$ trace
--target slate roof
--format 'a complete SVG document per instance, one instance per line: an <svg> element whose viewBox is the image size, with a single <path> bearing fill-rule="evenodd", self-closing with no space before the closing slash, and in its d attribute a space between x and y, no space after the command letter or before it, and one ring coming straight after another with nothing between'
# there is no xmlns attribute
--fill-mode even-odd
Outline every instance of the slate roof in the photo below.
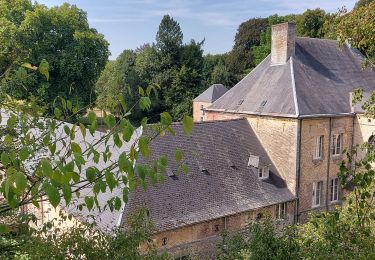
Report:
<svg viewBox="0 0 375 260"><path fill-rule="evenodd" d="M193 100L196 101L212 103L215 101L228 91L228 90L224 85L220 84L213 84L206 90Z"/></svg>
<svg viewBox="0 0 375 260"><path fill-rule="evenodd" d="M238 213L291 200L295 198L287 188L249 124L245 119L235 119L237 120L205 122L196 123L192 134L188 136L183 131L183 127L179 124L174 124L172 127L176 134L174 137L168 134L162 137L158 137L151 142L152 155L150 160L166 155L168 159L168 165L165 175L165 183L156 183L156 186L148 185L146 192L142 186L130 194L129 201L124 211L123 222L129 214L141 206L145 206L150 210L150 214L159 231L163 231ZM247 166L250 154L260 156L262 165L270 165L270 179L263 181L258 179L256 168ZM184 160L190 169L187 175L182 173L173 177L168 177L168 172L176 173L178 167L175 158L175 149L181 149L184 154ZM141 164L147 162L143 157L136 162ZM206 169L209 173L204 173L201 169ZM233 164L234 168L229 166Z"/></svg>
<svg viewBox="0 0 375 260"><path fill-rule="evenodd" d="M100 207L101 207L100 211L96 206L89 212L85 207L80 211L77 206L84 203L84 198L86 195L93 196L92 185L90 185L80 190L81 196L78 198L74 193L72 196L72 203L67 208L63 199L60 201L60 207L79 220L91 223L95 220L99 229L106 232L110 232L119 226L122 215L122 210L116 211L118 210L111 211L106 205L108 200L117 196L122 197L122 192L123 186L121 181L120 185L111 191L107 188L106 192L98 194L97 199ZM141 134L141 128L135 129L135 131L131 139L128 143L124 142L121 148L115 146L112 137L107 143L110 148L112 155L110 159L105 163L101 155L98 165L92 161L94 160L88 160L86 164L82 166L81 174L83 175L82 179L86 179L85 174L87 168L94 166L101 170L107 167L117 160L122 152L128 153L131 147ZM74 141L80 145L83 151L87 149L89 144L93 145L99 140L103 138L107 133L97 131L96 130L92 136L88 131L85 139L83 136L78 126L75 132L75 137ZM28 160L25 164L25 169L30 172L33 171L41 159L50 157L51 155L48 149L39 152L38 156L34 156L34 160ZM68 141L69 138L64 131L64 126L68 126L71 130L72 124L58 122L58 126L55 132L54 140L63 140ZM5 110L0 109L1 120L0 121L0 127L6 126L9 115ZM94 146L95 150L100 153L104 153L106 146L101 142ZM56 151L60 151L61 156L66 150L61 141L57 141L56 146ZM39 136L41 132L34 128L31 133L35 136ZM87 183L81 183L82 186ZM76 167L76 171L79 172L79 171Z"/></svg>
<svg viewBox="0 0 375 260"><path fill-rule="evenodd" d="M368 69L362 70L363 57L358 51L350 48L345 44L340 47L337 41L331 40L296 37L295 53L286 64L282 65L271 66L270 55L250 73L209 107L206 110L225 111L235 113L253 114L292 117L303 117L329 115L348 114L352 113L350 94L355 88L363 88L365 92L371 92L375 90L375 72Z"/></svg>

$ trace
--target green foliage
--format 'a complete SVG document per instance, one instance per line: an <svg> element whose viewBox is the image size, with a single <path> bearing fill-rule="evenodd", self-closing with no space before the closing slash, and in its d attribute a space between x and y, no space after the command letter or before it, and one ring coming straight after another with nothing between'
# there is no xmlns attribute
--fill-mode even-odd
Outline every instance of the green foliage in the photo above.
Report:
<svg viewBox="0 0 375 260"><path fill-rule="evenodd" d="M327 18L327 16L324 10L318 8L312 10L310 9L306 10L303 14L299 15L296 19L297 31L298 35L313 38L322 38L324 37L324 33L323 26Z"/></svg>
<svg viewBox="0 0 375 260"><path fill-rule="evenodd" d="M176 21L168 15L164 15L159 26L159 29L156 36L156 48L160 54L161 62L162 66L174 66L178 64L179 59L182 46L183 34L181 30L180 26L177 21Z"/></svg>
<svg viewBox="0 0 375 260"><path fill-rule="evenodd" d="M64 215L60 215L65 220L48 222L40 229L35 229L26 224L28 221L35 222L35 218L31 215L19 216L12 214L7 214L8 221L11 221L14 232L0 235L0 259L169 259L167 254L158 254L154 248L153 244L148 242L154 230L154 226L145 209L141 209L127 218L127 230L113 230L111 234L104 233L100 231L93 225L80 224L73 227L65 227L63 223L71 217ZM143 252L139 250L141 245L149 252Z"/></svg>
<svg viewBox="0 0 375 260"><path fill-rule="evenodd" d="M291 14L291 15L282 16L278 16L276 13L275 15L269 16L268 19L268 25L267 29L261 32L260 37L260 41L259 45L255 46L254 45L251 49L254 58L254 62L256 66L257 65L269 55L271 51L271 26L279 23L290 22L295 22L296 20L296 15Z"/></svg>
<svg viewBox="0 0 375 260"><path fill-rule="evenodd" d="M374 1L375 0L360 0L356 2L354 9L358 9L359 8L368 6L368 5Z"/></svg>
<svg viewBox="0 0 375 260"><path fill-rule="evenodd" d="M245 22L241 23L237 31L234 41L234 45L232 50L229 54L226 62L228 70L236 76L232 79L234 84L243 77L245 73L249 72L250 68L254 67L255 64L251 50L254 46L258 46L260 43L261 34L267 29L268 23L267 19L263 18L252 18ZM224 83L220 82L215 82L218 83Z"/></svg>
<svg viewBox="0 0 375 260"><path fill-rule="evenodd" d="M93 91L94 85L101 71L104 67L109 54L107 41L96 30L89 27L87 20L86 13L76 7L65 4L61 6L49 8L27 0L0 1L0 18L2 26L0 30L0 75L10 71L17 65L21 65L24 60L30 61L25 68L19 67L15 80L9 81L6 87L9 94L18 99L26 100L35 99L40 103L47 106L52 113L52 105L58 96L71 100L78 108L82 108L92 103L96 99ZM38 64L39 74L26 75L26 70L33 70L34 66Z"/></svg>
<svg viewBox="0 0 375 260"><path fill-rule="evenodd" d="M338 37L342 42L348 39L350 44L355 48L359 49L367 58L368 63L370 63L373 67L375 63L375 44L374 40L375 20L375 2L368 3L370 4L355 9L349 13L345 13L345 9L341 12L336 16L335 15L337 25L336 27Z"/></svg>
<svg viewBox="0 0 375 260"><path fill-rule="evenodd" d="M278 227L269 219L265 219L264 221L259 221L251 223L247 228L247 229L241 232L231 234L225 231L222 235L222 240L218 247L218 259L294 259L298 259L298 246L294 240L295 238L295 230L289 227L284 228Z"/></svg>

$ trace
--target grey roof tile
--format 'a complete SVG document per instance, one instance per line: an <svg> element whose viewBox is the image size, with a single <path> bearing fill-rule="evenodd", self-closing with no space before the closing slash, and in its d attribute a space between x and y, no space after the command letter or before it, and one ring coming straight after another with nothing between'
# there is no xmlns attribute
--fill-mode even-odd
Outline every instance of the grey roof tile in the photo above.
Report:
<svg viewBox="0 0 375 260"><path fill-rule="evenodd" d="M180 174L172 178L165 174L165 182L147 187L146 191L141 187L130 194L123 221L129 213L134 211L138 206L146 206L150 211L152 217L159 231L172 229L187 225L238 213L282 202L293 200L295 198L288 189L273 165L270 166L270 178L266 181L258 180L256 168L247 166L250 154L259 155L263 164L272 164L270 159L248 123L245 119L238 120L207 122L197 123L194 127L193 133L189 136L184 134L182 125L176 124L172 126L177 135L173 136L168 134L162 137L158 137L151 142L152 157L148 160L141 158L136 162L141 164L157 158L165 154L168 159L168 167L167 171L176 172L178 167L174 155L176 148L181 149L184 153L184 160L190 169L188 175ZM202 168L207 169L208 173L201 172ZM228 165L233 163L235 167Z"/></svg>
<svg viewBox="0 0 375 260"><path fill-rule="evenodd" d="M193 100L196 101L207 102L211 103L215 101L229 90L223 85L221 84L213 84L206 90Z"/></svg>
<svg viewBox="0 0 375 260"><path fill-rule="evenodd" d="M237 113L243 113L295 117L318 115L351 113L350 93L356 88L363 88L365 92L371 92L375 90L375 72L369 69L363 70L361 65L364 57L357 51L350 48L346 45L340 47L337 41L322 39L317 39L297 37L296 42L295 55L284 65L271 66L270 55L242 80L210 106L206 110L216 110Z"/></svg>

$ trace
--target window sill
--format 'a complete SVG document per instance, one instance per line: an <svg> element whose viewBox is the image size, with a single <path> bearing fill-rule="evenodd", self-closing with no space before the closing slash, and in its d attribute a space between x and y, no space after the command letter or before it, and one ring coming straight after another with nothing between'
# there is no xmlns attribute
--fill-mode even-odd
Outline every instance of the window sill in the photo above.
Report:
<svg viewBox="0 0 375 260"><path fill-rule="evenodd" d="M313 209L317 209L323 206L319 204L320 205L312 205L311 208Z"/></svg>
<svg viewBox="0 0 375 260"><path fill-rule="evenodd" d="M332 155L331 159L332 157L332 160L337 161L338 160L342 160L343 156L341 154L339 155Z"/></svg>
<svg viewBox="0 0 375 260"><path fill-rule="evenodd" d="M313 162L314 165L318 165L322 163L324 159L325 158L313 158L312 162Z"/></svg>
<svg viewBox="0 0 375 260"><path fill-rule="evenodd" d="M333 201L330 201L330 205L337 205L341 204L341 200L337 200Z"/></svg>

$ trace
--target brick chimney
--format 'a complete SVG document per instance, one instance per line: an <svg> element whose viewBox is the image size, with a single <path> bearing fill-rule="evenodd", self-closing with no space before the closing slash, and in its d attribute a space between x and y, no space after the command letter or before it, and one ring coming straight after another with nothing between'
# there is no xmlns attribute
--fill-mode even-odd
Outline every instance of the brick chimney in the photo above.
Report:
<svg viewBox="0 0 375 260"><path fill-rule="evenodd" d="M277 24L272 26L272 32L271 55L271 65L281 65L286 63L289 59L295 52L295 23L285 23Z"/></svg>

